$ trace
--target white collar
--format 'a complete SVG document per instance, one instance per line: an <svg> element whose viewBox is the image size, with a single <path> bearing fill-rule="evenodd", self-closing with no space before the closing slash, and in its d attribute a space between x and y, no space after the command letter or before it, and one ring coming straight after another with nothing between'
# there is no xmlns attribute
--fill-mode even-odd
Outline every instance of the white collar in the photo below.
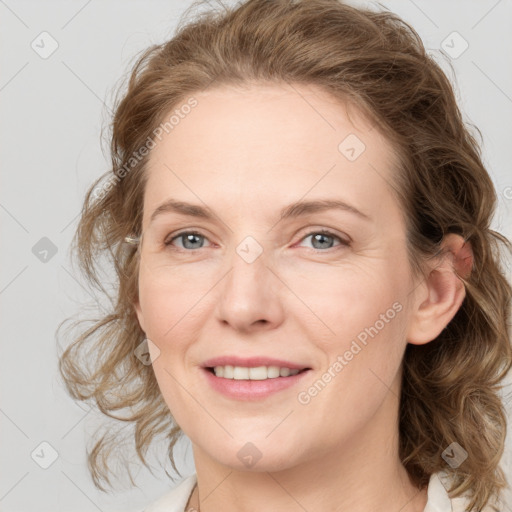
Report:
<svg viewBox="0 0 512 512"><path fill-rule="evenodd" d="M428 486L427 493L428 497L426 506L423 512L465 512L468 501L466 497L461 497L450 499L447 490L449 488L447 475L443 472L431 474ZM149 506L143 512L184 512L187 503L197 481L197 475L194 473L186 478L174 488Z"/></svg>

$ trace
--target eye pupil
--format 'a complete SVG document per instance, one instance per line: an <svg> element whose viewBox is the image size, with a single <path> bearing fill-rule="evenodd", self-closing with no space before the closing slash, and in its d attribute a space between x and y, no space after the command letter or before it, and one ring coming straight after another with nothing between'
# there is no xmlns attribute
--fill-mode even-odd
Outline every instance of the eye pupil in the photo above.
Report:
<svg viewBox="0 0 512 512"><path fill-rule="evenodd" d="M327 239L332 239L333 237L327 234L322 233L318 233L313 236L313 240L314 242L318 242L321 244L325 244ZM325 245L321 245L320 249L321 248L325 248ZM328 240L327 241L328 244Z"/></svg>
<svg viewBox="0 0 512 512"><path fill-rule="evenodd" d="M193 245L195 243L198 244L197 239L201 237L202 236L194 233L189 233L191 234L186 234L182 235L182 239L184 242L184 247L189 248L198 248ZM193 246L191 247L187 246L187 243L191 243ZM194 242L194 238L197 240Z"/></svg>

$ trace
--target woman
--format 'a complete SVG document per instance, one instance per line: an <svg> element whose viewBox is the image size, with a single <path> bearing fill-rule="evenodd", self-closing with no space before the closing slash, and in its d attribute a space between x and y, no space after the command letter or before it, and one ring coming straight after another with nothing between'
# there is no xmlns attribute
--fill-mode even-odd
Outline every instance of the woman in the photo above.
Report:
<svg viewBox="0 0 512 512"><path fill-rule="evenodd" d="M183 432L192 442L196 472L146 511L326 510L426 512L468 510L500 510L499 492L507 484L499 462L505 445L506 415L497 391L512 363L508 325L511 290L499 262L499 243L510 249L510 241L490 228L497 196L476 142L464 124L449 81L426 51L414 30L392 13L358 9L333 0L284 1L249 0L227 11L204 13L164 45L152 47L137 61L126 92L116 107L112 137L112 170L89 189L76 235L79 260L86 275L101 288L98 257L109 254L118 278L114 311L81 335L61 356L60 368L69 391L76 399L94 399L105 415L129 406L125 420L134 423L136 448L141 460L156 435L166 434L173 468L173 447ZM116 445L115 437L100 439L89 456L89 466L96 485L109 481L108 455ZM79 354L92 339L94 344L94 371L87 374Z"/></svg>

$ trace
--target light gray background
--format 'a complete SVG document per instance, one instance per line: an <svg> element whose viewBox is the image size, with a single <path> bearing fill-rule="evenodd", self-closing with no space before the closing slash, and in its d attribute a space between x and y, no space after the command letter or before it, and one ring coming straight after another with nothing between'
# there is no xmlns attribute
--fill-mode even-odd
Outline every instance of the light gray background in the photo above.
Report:
<svg viewBox="0 0 512 512"><path fill-rule="evenodd" d="M177 0L129 1L114 0L44 1L0 0L1 40L0 109L2 179L0 209L3 242L1 255L0 298L3 317L0 424L2 437L0 460L0 511L139 511L173 486L154 461L155 477L144 468L137 475L138 488L109 495L99 492L92 483L84 462L87 437L102 418L69 398L60 385L57 375L55 329L59 322L81 310L93 299L82 286L83 280L71 266L68 250L87 186L108 167L108 154L102 155L100 128L108 121L111 93L137 51L170 37L180 15L191 3ZM467 121L479 127L484 137L484 158L499 194L499 208L492 227L512 237L512 179L510 162L512 98L512 0L436 0L389 0L381 2L413 25L431 52L439 57L442 41L455 30L469 43L469 48L457 58L452 58L456 79L441 58L437 58L456 85L457 96ZM58 49L45 60L30 46L33 41L39 42L45 30L58 42ZM193 472L192 452L186 438L181 446L178 463L184 476ZM30 455L37 448L41 461L50 451L39 445L47 441L58 453L58 459L47 469L42 469ZM32 251L45 236L57 247L57 253L44 263ZM506 462L510 464L511 440L508 436ZM165 446L158 444L153 452L165 455Z"/></svg>

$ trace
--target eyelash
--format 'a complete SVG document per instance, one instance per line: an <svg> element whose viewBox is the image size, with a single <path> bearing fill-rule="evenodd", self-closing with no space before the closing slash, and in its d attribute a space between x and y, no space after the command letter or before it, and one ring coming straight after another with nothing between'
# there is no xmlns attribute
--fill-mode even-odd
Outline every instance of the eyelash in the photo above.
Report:
<svg viewBox="0 0 512 512"><path fill-rule="evenodd" d="M323 252L328 252L331 250L342 247L349 247L351 243L347 241L330 231L325 229L320 229L318 230L312 231L305 235L300 241L302 241L312 235L319 234L326 235L333 238L337 239L340 243L338 246L332 247L324 250L320 249L310 248L314 251L318 253ZM193 235L208 239L208 238L201 233L197 231L191 230L193 231L182 231L173 236L172 238L163 244L167 247L171 247L172 243L177 239L185 235ZM174 248L173 250L184 252L196 252L204 247L197 249L192 249Z"/></svg>

